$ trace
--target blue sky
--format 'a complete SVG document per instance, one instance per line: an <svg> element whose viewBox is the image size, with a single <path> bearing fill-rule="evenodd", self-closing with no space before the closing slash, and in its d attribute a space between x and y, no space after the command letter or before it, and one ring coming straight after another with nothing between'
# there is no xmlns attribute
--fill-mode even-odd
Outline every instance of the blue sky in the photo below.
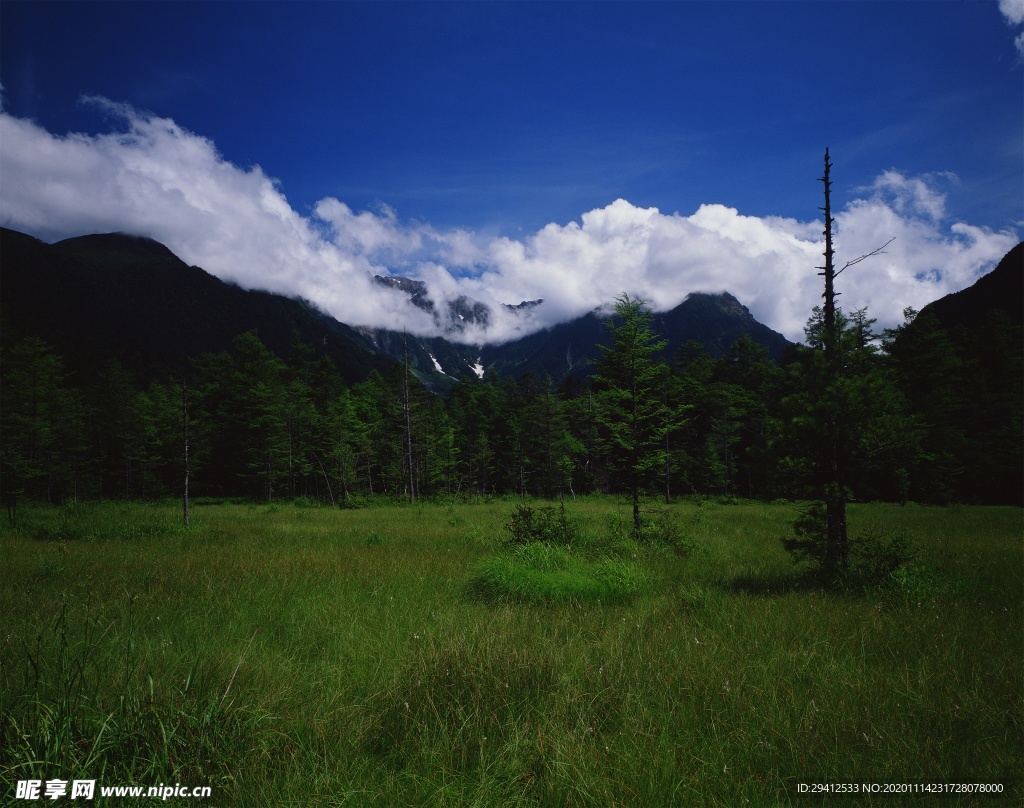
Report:
<svg viewBox="0 0 1024 808"><path fill-rule="evenodd" d="M855 304L880 307L881 321L969 283L1024 233L1024 68L1016 39L1024 22L1023 2L770 2L490 3L272 2L0 3L0 74L5 122L19 132L0 137L0 167L13 181L0 194L2 223L52 240L92 228L135 230L159 238L188 260L238 282L311 297L343 319L386 324L410 315L395 300L359 310L333 288L357 271L423 276L442 296L468 292L505 302L542 295L551 305L527 330L584 312L596 299L577 289L562 300L550 281L609 292L591 279L608 276L664 308L693 291L729 288L761 318L793 338L814 300L813 285L795 277L814 243L823 147L831 147L840 230L851 258L894 235L905 251L861 278ZM278 255L277 270L213 246L218 232L231 244L257 243ZM274 241L258 216L271 215L298 238L295 244ZM741 276L763 264L775 280L759 285ZM71 198L90 182L92 205ZM878 288L899 272L898 294ZM156 211L148 219L135 209L144 202ZM716 243L728 252L715 270ZM232 210L261 209L245 220Z"/></svg>

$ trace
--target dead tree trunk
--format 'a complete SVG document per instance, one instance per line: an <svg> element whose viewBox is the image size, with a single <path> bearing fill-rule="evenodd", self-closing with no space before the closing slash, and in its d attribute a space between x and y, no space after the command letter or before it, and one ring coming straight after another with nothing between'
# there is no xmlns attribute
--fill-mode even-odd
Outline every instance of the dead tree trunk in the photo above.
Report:
<svg viewBox="0 0 1024 808"><path fill-rule="evenodd" d="M843 438L842 401L826 401L825 442L825 465L824 494L827 522L825 568L830 575L846 573L849 566L849 549L847 527L844 459L842 453ZM833 218L831 214L830 193L831 189L829 152L826 148L822 181L824 186L825 264L820 273L824 277L823 344L826 373L826 385L838 390L843 370L839 330L837 325L835 280L834 253L832 239Z"/></svg>

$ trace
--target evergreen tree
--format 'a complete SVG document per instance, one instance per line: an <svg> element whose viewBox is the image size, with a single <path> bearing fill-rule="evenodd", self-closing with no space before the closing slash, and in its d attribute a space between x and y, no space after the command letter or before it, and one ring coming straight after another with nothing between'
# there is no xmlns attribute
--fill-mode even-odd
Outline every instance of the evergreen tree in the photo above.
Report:
<svg viewBox="0 0 1024 808"><path fill-rule="evenodd" d="M152 425L149 418L150 402L141 398L145 395L136 391L133 375L115 358L102 369L89 391L95 417L93 421L93 443L99 465L101 490L104 496L128 499L144 495L146 467L149 456L149 445L152 438Z"/></svg>
<svg viewBox="0 0 1024 808"><path fill-rule="evenodd" d="M423 419L424 427L424 448L423 455L424 469L421 488L425 488L428 493L450 495L455 491L457 484L458 454L455 430L442 399L436 398L430 402Z"/></svg>
<svg viewBox="0 0 1024 808"><path fill-rule="evenodd" d="M348 507L355 492L360 455L365 451L366 439L366 429L358 417L355 398L351 390L344 390L330 405L325 419L331 431L331 440L330 447L326 454L326 460L337 490L337 503L343 507Z"/></svg>
<svg viewBox="0 0 1024 808"><path fill-rule="evenodd" d="M615 316L606 322L612 344L600 346L602 351L592 383L595 391L596 419L601 440L617 478L631 494L634 530L638 535L642 526L639 503L641 490L651 477L664 467L664 438L670 419L662 396L665 374L663 364L654 357L665 348L666 341L657 339L651 325L652 313L643 300L624 294L616 300Z"/></svg>
<svg viewBox="0 0 1024 808"><path fill-rule="evenodd" d="M68 494L68 466L74 462L79 437L74 430L84 430L81 419L74 418L81 408L80 401L65 390L65 374L62 361L44 341L30 336L4 353L0 391L0 485L10 521L15 522L18 499L22 496L49 501L58 501Z"/></svg>

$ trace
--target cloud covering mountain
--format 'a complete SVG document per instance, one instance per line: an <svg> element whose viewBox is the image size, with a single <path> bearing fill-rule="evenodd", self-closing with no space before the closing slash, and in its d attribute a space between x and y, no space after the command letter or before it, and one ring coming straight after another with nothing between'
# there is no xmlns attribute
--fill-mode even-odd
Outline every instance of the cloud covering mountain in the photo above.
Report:
<svg viewBox="0 0 1024 808"><path fill-rule="evenodd" d="M280 185L259 166L239 167L222 158L213 142L167 119L101 98L83 99L111 117L111 132L55 136L31 120L0 112L0 224L51 240L88 233L119 231L156 238L185 260L237 285L307 298L342 322L433 335L442 326L398 288L372 281L374 275L410 277L425 282L439 310L463 296L490 306L487 328L471 324L448 337L471 343L501 342L562 322L608 303L624 291L646 298L657 311L675 307L691 292L731 292L761 321L796 341L811 307L820 301L821 220L745 216L733 208L709 202L688 215L641 207L621 198L582 214L579 221L549 225L521 238L433 228L429 223L404 221L389 207L356 212L338 198L323 198L309 211L294 210ZM905 306L917 307L970 285L1018 242L1018 234L950 220L945 209L946 191L957 179L946 172L910 177L894 169L885 171L836 210L836 246L839 265L895 238L884 254L857 265L841 277L842 304L848 309L866 306L882 326L896 324ZM822 190L808 165L808 211L813 217ZM540 298L544 304L516 310L503 306ZM834 178L841 175L841 155L835 155ZM837 182L833 201L845 195Z"/></svg>

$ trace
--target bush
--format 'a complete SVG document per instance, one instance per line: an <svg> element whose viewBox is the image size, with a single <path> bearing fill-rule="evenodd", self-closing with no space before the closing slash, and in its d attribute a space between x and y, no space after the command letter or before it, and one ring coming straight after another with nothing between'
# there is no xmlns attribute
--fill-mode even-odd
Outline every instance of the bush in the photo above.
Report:
<svg viewBox="0 0 1024 808"><path fill-rule="evenodd" d="M904 533L875 528L857 536L850 536L848 540L849 569L832 571L828 569L827 517L825 504L819 502L811 505L794 523L793 528L796 538L785 538L781 541L796 563L806 565L812 576L819 577L830 575L825 584L868 589L886 585L896 571L915 561L916 552Z"/></svg>
<svg viewBox="0 0 1024 808"><path fill-rule="evenodd" d="M545 506L537 509L524 505L517 505L505 526L509 536L506 542L512 545L517 545L540 542L562 545L572 545L578 538L578 529L575 523L568 518L563 504L557 509L551 506Z"/></svg>
<svg viewBox="0 0 1024 808"><path fill-rule="evenodd" d="M783 545L796 564L806 564L815 570L821 570L825 567L827 544L827 515L824 503L815 502L793 523L793 531L796 538L782 538Z"/></svg>
<svg viewBox="0 0 1024 808"><path fill-rule="evenodd" d="M853 583L868 587L873 587L884 583L896 573L916 560L916 552L904 532L888 533L881 529L875 528L850 540L850 576Z"/></svg>
<svg viewBox="0 0 1024 808"><path fill-rule="evenodd" d="M59 522L51 526L43 525L36 527L33 531L33 537L39 541L64 543L62 542L79 540L85 537L84 531L81 527L71 524L66 518L62 518Z"/></svg>
<svg viewBox="0 0 1024 808"><path fill-rule="evenodd" d="M941 575L933 569L920 563L911 562L901 566L890 574L887 587L890 592L900 596L908 603L916 603L920 606L923 602L948 597L956 597L966 593L969 589L962 581L952 580Z"/></svg>
<svg viewBox="0 0 1024 808"><path fill-rule="evenodd" d="M678 555L689 556L699 552L700 548L697 542L680 530L673 517L672 512L665 510L656 510L651 517L645 517L642 521L640 533L637 538L642 543L661 549L670 550Z"/></svg>
<svg viewBox="0 0 1024 808"><path fill-rule="evenodd" d="M673 518L673 512L666 510L653 510L650 515L642 518L640 532L635 531L632 520L624 517L619 513L614 512L609 515L608 521L609 543L610 547L616 550L634 551L642 545L657 550L670 551L682 556L689 556L700 552L700 545L689 536L682 532Z"/></svg>

